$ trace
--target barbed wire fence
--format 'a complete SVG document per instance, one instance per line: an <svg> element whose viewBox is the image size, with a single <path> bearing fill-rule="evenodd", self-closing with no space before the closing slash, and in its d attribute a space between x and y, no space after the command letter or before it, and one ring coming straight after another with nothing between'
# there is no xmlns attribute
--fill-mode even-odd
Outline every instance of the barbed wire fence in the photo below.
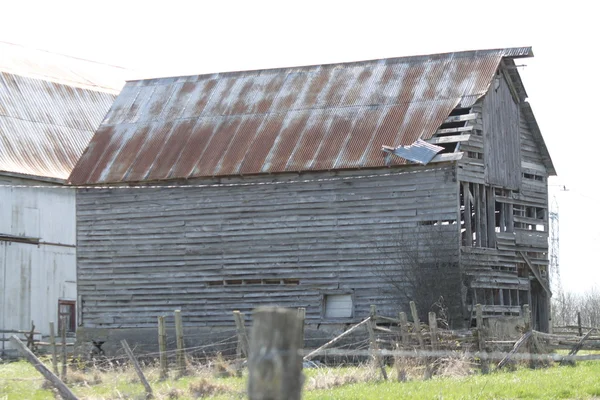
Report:
<svg viewBox="0 0 600 400"><path fill-rule="evenodd" d="M381 380L388 379L406 380L408 374L413 379L427 379L441 372L446 364L460 360L473 373L479 370L483 373L524 363L534 368L555 363L563 364L589 360L600 360L600 354L577 354L581 349L594 350L600 349L600 334L592 327L582 336L576 331L563 329L560 334L537 332L531 328L531 317L527 306L523 307L522 320L517 326L518 335L510 338L499 336L483 320L480 306L475 307L477 325L474 329L458 331L438 327L438 317L430 312L428 322L420 322L415 306L411 304L412 316L401 313L395 317L379 315L373 306L369 317L355 325L347 326L338 335L302 322L302 338L308 349L301 345L289 351L301 357L305 368L318 368L331 371L342 366L367 366L372 370L369 379ZM184 343L195 343L207 337L201 333L195 333L189 329L182 341L177 335L168 337L166 350L149 352L133 343L132 350L136 358L146 370L156 371L161 368L158 360L162 357L166 358L169 371L165 379L175 379L197 368L222 369L235 373L249 367L252 348L240 352L240 347L244 341L245 325L243 331L239 327L219 332L220 339L198 345L185 347ZM102 355L76 356L68 360L72 369L78 368L96 371L108 371L123 370L131 366L131 358L121 350L109 356ZM41 381L45 378L10 378L0 377L0 381L18 380ZM394 371L395 379L387 376ZM178 354L184 354L182 364ZM280 352L284 357L290 355Z"/></svg>

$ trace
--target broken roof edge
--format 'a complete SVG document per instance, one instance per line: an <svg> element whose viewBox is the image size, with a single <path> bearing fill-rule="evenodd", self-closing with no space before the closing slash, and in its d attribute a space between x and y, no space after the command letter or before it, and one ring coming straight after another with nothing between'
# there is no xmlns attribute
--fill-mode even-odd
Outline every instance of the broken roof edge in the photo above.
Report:
<svg viewBox="0 0 600 400"><path fill-rule="evenodd" d="M0 176L4 176L26 180L30 180L47 183L57 184L63 186L67 186L67 179L46 176L29 174L9 171L0 170Z"/></svg>
<svg viewBox="0 0 600 400"><path fill-rule="evenodd" d="M112 187L123 187L150 186L154 185L161 186L171 183L179 186L179 183L193 181L213 181L218 180L218 183L207 183L207 185L228 185L222 180L231 180L253 178L292 176L292 175L299 176L315 174L331 173L335 175L342 173L363 171L367 175L369 175L368 171L375 171L416 168L418 170L423 169L440 168L454 164L462 159L464 154L462 151L455 153L449 153L439 154L431 161L425 165L412 162L408 163L378 166L329 169L319 170L310 170L267 172L248 174L234 174L224 175L179 177L163 179L136 181L110 181L86 183L73 183L69 177L64 183L65 186L85 189L89 188L100 187L109 189ZM331 178L315 177L315 180L327 180ZM331 179L337 179L334 175ZM409 173L412 171L407 171L404 173ZM280 184L287 183L285 181ZM393 174L396 172L389 172Z"/></svg>
<svg viewBox="0 0 600 400"><path fill-rule="evenodd" d="M533 57L533 51L531 46L523 47L502 48L479 50L472 50L449 52L397 57L371 59L355 61L318 64L300 65L249 70L237 70L185 75L177 75L149 78L126 80L126 84L136 84L140 86L144 83L149 86L154 82L169 80L177 80L187 78L202 78L230 76L234 76L242 74L256 73L257 76L263 73L274 73L293 70L311 68L329 68L358 66L363 64L374 63L394 63L402 61L412 61L416 62L428 60L433 60L446 57L452 55L458 58L488 53L502 52L502 57L507 59L524 58Z"/></svg>
<svg viewBox="0 0 600 400"><path fill-rule="evenodd" d="M520 103L520 108L527 123L532 133L534 140L539 147L542 154L542 159L547 171L550 176L556 176L557 174L556 170L540 129L532 109L531 105L528 101L524 101Z"/></svg>
<svg viewBox="0 0 600 400"><path fill-rule="evenodd" d="M123 79L123 85L119 88L96 85L92 83L86 84L81 82L41 75L42 74L36 74L20 73L20 72L8 69L1 69L0 73L16 76L23 78L49 82L59 85L70 87L113 95L118 96L127 81Z"/></svg>

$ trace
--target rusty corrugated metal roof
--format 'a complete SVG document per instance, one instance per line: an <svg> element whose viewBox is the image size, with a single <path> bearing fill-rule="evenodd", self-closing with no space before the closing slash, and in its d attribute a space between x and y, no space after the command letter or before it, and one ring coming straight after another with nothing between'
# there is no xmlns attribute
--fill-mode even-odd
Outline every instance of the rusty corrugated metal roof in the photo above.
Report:
<svg viewBox="0 0 600 400"><path fill-rule="evenodd" d="M98 84L90 84L89 70L83 69L80 76L78 67L87 64L82 60L70 60L65 56L55 56L10 46L0 42L0 51L11 50L2 53L0 64L0 172L46 178L67 179L77 161L116 97L114 93L117 87L107 89ZM111 69L107 67L103 69L111 73Z"/></svg>
<svg viewBox="0 0 600 400"><path fill-rule="evenodd" d="M70 177L72 184L135 182L213 176L389 166L381 149L382 145L394 147L411 144L418 139L429 139L456 106L470 106L487 91L492 78L503 57L523 57L532 55L530 48L462 52L327 65L156 79L128 82L116 100ZM393 163L402 164L403 160L397 159Z"/></svg>

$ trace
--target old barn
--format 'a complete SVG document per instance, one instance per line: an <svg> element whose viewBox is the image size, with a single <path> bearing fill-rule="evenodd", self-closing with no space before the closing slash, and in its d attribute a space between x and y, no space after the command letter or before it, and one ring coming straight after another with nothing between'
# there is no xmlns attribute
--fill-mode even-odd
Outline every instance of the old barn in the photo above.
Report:
<svg viewBox="0 0 600 400"><path fill-rule="evenodd" d="M306 308L307 323L320 327L356 322L367 316L372 303L384 314L397 314L412 297L425 312L441 298L451 327L469 326L474 304L481 303L488 319L518 315L521 305L531 303L536 330L549 329L547 178L556 173L526 95L514 59L533 56L531 48L508 48L313 66L131 81L125 85L69 178L77 186L77 284L81 302L80 337L113 341L124 336L155 343L156 317L181 308L186 327L213 329L233 326L232 310L248 311L263 304Z"/></svg>
<svg viewBox="0 0 600 400"><path fill-rule="evenodd" d="M119 70L104 65L6 43L0 42L0 339L0 356L11 353L8 339L15 331L31 329L32 320L38 332L45 336L49 334L49 321L55 322L55 330L61 328L61 317L65 318L66 331L74 335L76 327L76 258L75 191L71 188L65 188L66 179L111 105L124 81L119 78Z"/></svg>

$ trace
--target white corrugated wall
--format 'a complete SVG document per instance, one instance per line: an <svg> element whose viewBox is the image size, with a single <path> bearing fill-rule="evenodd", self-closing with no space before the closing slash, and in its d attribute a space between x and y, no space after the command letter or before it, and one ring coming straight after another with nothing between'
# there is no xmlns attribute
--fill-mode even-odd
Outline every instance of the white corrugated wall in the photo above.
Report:
<svg viewBox="0 0 600 400"><path fill-rule="evenodd" d="M38 238L41 244L22 243L5 239L0 241L0 330L23 330L31 328L31 321L35 321L36 329L44 336L49 334L49 322L54 321L57 328L59 300L76 300L75 198L75 193L70 189L56 189L55 187L39 188L10 187L5 185L47 185L36 181L0 176L0 235ZM0 350L9 348L9 342L3 340L0 344ZM5 334L3 338L8 338L10 334Z"/></svg>

